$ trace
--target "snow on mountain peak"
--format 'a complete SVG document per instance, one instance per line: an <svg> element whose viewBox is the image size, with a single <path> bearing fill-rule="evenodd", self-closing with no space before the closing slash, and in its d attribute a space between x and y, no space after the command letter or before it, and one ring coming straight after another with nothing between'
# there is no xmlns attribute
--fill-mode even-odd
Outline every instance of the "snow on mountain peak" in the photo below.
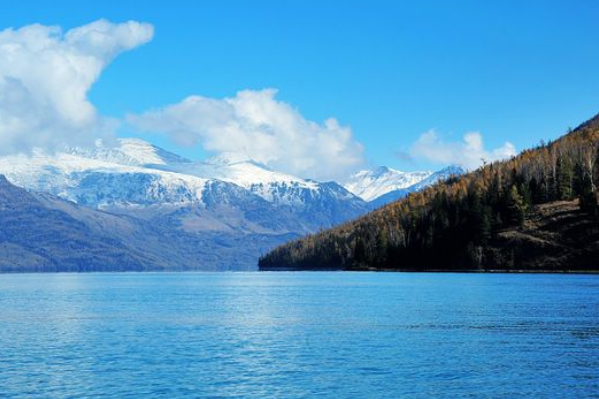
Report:
<svg viewBox="0 0 599 399"><path fill-rule="evenodd" d="M454 175L458 176L459 175L466 173L467 171L466 169L458 165L450 165L434 173L436 173L436 174L449 176Z"/></svg>
<svg viewBox="0 0 599 399"><path fill-rule="evenodd" d="M116 146L107 146L100 143L90 148L69 148L62 152L51 154L35 150L31 156L19 155L0 158L0 174L4 174L14 184L33 190L48 192L80 203L94 206L171 204L202 203L205 189L211 181L224 183L224 188L232 184L262 198L268 202L305 209L316 204L333 204L337 201L359 201L357 197L369 202L387 194L403 189L413 191L447 177L463 173L462 168L451 166L433 174L427 171L415 172L403 172L384 166L355 173L344 187L335 184L318 182L274 171L247 156L233 153L223 153L202 162L194 162L167 151L141 139L119 139Z"/></svg>
<svg viewBox="0 0 599 399"><path fill-rule="evenodd" d="M164 165L168 162L185 162L185 159L170 153L141 140L120 140L117 147L105 147L100 143L94 148L69 148L62 152L50 154L40 150L34 151L31 156L19 155L0 157L0 173L4 174L13 184L36 191L48 192L79 203L97 206L112 205L146 205L170 202L176 203L201 202L202 195L207 179L181 174L163 169L147 167L153 163Z"/></svg>
<svg viewBox="0 0 599 399"><path fill-rule="evenodd" d="M374 172L372 173L379 176L389 174L394 175L406 173L386 166L380 166L371 171L365 171L368 172Z"/></svg>
<svg viewBox="0 0 599 399"><path fill-rule="evenodd" d="M366 201L371 201L389 192L409 187L432 175L431 171L403 172L388 167L382 166L369 170L363 170L353 174L345 185L346 189Z"/></svg>
<svg viewBox="0 0 599 399"><path fill-rule="evenodd" d="M244 188L270 202L284 203L288 204L305 201L303 192L317 192L320 187L319 183L272 170L264 165L244 155L229 153L222 153L205 161L182 165L168 169L197 176L216 179L234 184Z"/></svg>
<svg viewBox="0 0 599 399"><path fill-rule="evenodd" d="M131 158L136 160L142 165L163 165L175 163L187 163L192 162L187 159L158 147L150 143L140 139L130 138L119 140L120 146L119 150Z"/></svg>
<svg viewBox="0 0 599 399"><path fill-rule="evenodd" d="M223 152L204 161L204 163L217 166L229 166L244 163L259 164L258 162L251 158L245 155L231 152Z"/></svg>
<svg viewBox="0 0 599 399"><path fill-rule="evenodd" d="M39 151L32 157L0 157L0 173L4 173L16 184L30 189L49 192L83 203L101 205L135 204L144 205L164 202L176 203L201 202L203 189L207 181L219 181L236 185L270 202L285 204L302 204L325 193L319 183L274 171L246 156L228 153L221 154L204 162L193 162L140 139L120 139L117 146L111 147L99 144L90 148L69 148L63 153L49 154Z"/></svg>
<svg viewBox="0 0 599 399"><path fill-rule="evenodd" d="M128 166L163 165L189 163L190 161L182 157L158 147L146 141L135 138L126 138L122 139L118 139L118 146L109 146L105 145L101 142L96 143L96 147L86 148L77 147L71 148L67 148L66 152L72 155L80 156L86 158L97 160Z"/></svg>

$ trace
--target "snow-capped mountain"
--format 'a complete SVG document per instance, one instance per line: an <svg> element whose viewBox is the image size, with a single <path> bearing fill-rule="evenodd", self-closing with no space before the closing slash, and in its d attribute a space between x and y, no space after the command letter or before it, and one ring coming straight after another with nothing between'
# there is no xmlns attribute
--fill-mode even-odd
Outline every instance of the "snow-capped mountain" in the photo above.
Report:
<svg viewBox="0 0 599 399"><path fill-rule="evenodd" d="M464 169L458 166L451 166L435 172L426 171L404 172L383 166L370 170L363 170L353 174L344 186L347 190L358 196L369 203L373 207L378 207L393 201L404 197L411 192L416 192L436 183L440 180L446 179L453 175L459 175L465 173Z"/></svg>
<svg viewBox="0 0 599 399"><path fill-rule="evenodd" d="M424 179L409 187L410 192L415 192L419 191L440 181L448 179L453 176L458 176L467 173L465 169L459 166L455 165L451 165L444 168L431 174L431 175Z"/></svg>
<svg viewBox="0 0 599 399"><path fill-rule="evenodd" d="M50 193L80 204L99 208L162 205L178 206L203 203L206 196L215 197L209 191L215 187L214 182L219 182L219 192L224 195L223 187L240 188L274 205L286 207L294 211L311 212L318 214L325 208L331 212L345 214L342 210L344 206L350 209L346 216L352 217L370 207L381 205L423 188L453 174L460 174L465 171L458 167L451 167L434 173L429 171L403 172L386 167L360 171L354 174L344 186L334 183L323 183L305 179L274 171L250 158L233 154L222 154L202 162L194 162L139 139L120 139L117 146L108 147L99 143L93 148L69 148L54 155L35 150L31 156L20 155L0 157L0 172L12 183L31 190ZM331 222L343 221L344 217L332 217Z"/></svg>
<svg viewBox="0 0 599 399"><path fill-rule="evenodd" d="M213 203L227 204L244 212L247 204L256 203L255 197L301 220L302 229L291 228L293 232L303 233L344 221L367 211L367 205L359 198L350 193L338 184L307 180L274 171L249 158L226 154L201 162L194 162L138 139L121 139L116 147L106 147L99 144L94 148L70 148L52 155L36 150L31 156L21 155L0 158L0 174L4 174L13 184L35 191L46 192L86 206L106 209L121 208L173 207L194 206L207 207L207 199Z"/></svg>
<svg viewBox="0 0 599 399"><path fill-rule="evenodd" d="M0 171L11 183L31 190L50 193L77 203L95 207L137 205L148 205L160 203L179 203L201 202L203 192L208 179L145 167L145 161L157 162L161 160L154 154L147 158L130 156L127 152L115 149L107 150L101 148L96 151L92 150L69 149L62 153L52 154L36 151L31 156L19 155L0 158Z"/></svg>
<svg viewBox="0 0 599 399"><path fill-rule="evenodd" d="M165 167L168 170L200 177L214 179L231 183L244 188L270 202L288 205L302 205L323 194L322 183L304 179L271 170L266 166L250 158L233 154L222 154L202 162L171 164ZM350 200L352 196L344 190L338 194L341 198Z"/></svg>
<svg viewBox="0 0 599 399"><path fill-rule="evenodd" d="M105 162L127 166L157 166L175 164L182 164L191 163L191 161L174 153L169 152L141 139L129 138L118 140L118 145L114 146L104 146L100 141L94 148L83 148L77 147L64 149L66 153L88 159L100 160Z"/></svg>
<svg viewBox="0 0 599 399"><path fill-rule="evenodd" d="M467 172L466 170L459 166L453 165L430 174L430 175L410 186L390 191L368 202L375 207L381 206L402 198L406 196L410 193L417 192L440 181L445 180L453 176L458 176Z"/></svg>
<svg viewBox="0 0 599 399"><path fill-rule="evenodd" d="M351 176L348 182L344 185L346 189L366 201L371 201L389 192L410 187L431 176L433 172L427 171L405 172L400 171L384 166L375 169L359 171Z"/></svg>

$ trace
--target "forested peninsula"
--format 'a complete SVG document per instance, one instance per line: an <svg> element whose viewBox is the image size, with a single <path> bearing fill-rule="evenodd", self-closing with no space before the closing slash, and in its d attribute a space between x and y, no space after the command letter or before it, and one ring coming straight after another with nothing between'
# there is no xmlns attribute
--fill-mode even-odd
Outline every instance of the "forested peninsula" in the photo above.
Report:
<svg viewBox="0 0 599 399"><path fill-rule="evenodd" d="M468 174L452 177L429 188L383 207L351 222L284 244L262 257L259 262L260 270L381 270L422 271L599 271L599 211L597 197L599 181L599 114L555 141L543 143L508 160L486 164Z"/></svg>

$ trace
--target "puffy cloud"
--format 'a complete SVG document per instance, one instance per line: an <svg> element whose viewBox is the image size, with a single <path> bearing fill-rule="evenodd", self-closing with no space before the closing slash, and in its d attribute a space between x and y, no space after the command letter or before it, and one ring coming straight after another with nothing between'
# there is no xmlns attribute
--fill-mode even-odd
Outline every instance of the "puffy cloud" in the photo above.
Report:
<svg viewBox="0 0 599 399"><path fill-rule="evenodd" d="M248 90L239 92L234 98L215 99L198 96L191 96L176 104L153 110L141 115L130 115L128 121L141 130L168 134L177 144L189 146L200 144L210 152L231 152L248 156L277 170L301 176L317 179L332 179L344 177L357 166L363 163L363 146L355 140L349 127L342 126L333 118L317 123L306 119L295 109L288 104L276 99L276 90L268 89L259 91Z"/></svg>
<svg viewBox="0 0 599 399"><path fill-rule="evenodd" d="M151 40L154 31L151 25L132 21L115 25L103 19L62 33L60 27L35 24L16 29L6 29L0 32L0 153L26 152L35 146L51 150L66 143L73 145L84 145L113 131L114 123L99 116L87 97L88 92L103 70L119 53L136 47Z"/></svg>
<svg viewBox="0 0 599 399"><path fill-rule="evenodd" d="M509 158L516 155L516 150L513 144L509 142L505 142L503 146L493 149L489 151L484 148L483 138L481 134L477 132L466 133L463 137L463 140L458 142L444 142L433 129L421 135L417 141L412 146L410 150L410 155L415 158L422 158L432 162L448 165L453 164L459 165L469 169L474 169L481 165L483 161L488 162Z"/></svg>

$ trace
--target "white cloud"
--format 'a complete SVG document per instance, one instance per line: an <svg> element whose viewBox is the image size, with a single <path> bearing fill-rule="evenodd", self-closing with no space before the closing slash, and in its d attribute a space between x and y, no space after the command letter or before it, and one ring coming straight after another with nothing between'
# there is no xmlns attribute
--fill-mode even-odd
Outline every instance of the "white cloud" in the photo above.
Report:
<svg viewBox="0 0 599 399"><path fill-rule="evenodd" d="M490 162L508 158L516 155L516 150L513 144L506 142L500 147L490 150L484 148L483 138L481 134L477 132L466 133L463 137L463 141L446 142L441 139L433 129L422 134L419 138L412 146L410 150L410 155L415 158L421 158L432 162L446 165L453 164L459 165L469 169L474 169L481 165L483 161Z"/></svg>
<svg viewBox="0 0 599 399"><path fill-rule="evenodd" d="M199 143L210 152L231 152L246 155L275 169L297 175L317 179L332 179L346 177L349 171L363 163L363 146L355 140L349 127L342 126L333 118L317 123L306 119L295 109L288 104L275 99L276 90L268 89L259 91L248 90L239 92L234 98L214 99L198 96L190 96L179 103L138 115L130 115L128 121L141 130L168 134L177 144L191 146Z"/></svg>
<svg viewBox="0 0 599 399"><path fill-rule="evenodd" d="M73 145L86 144L97 138L111 134L115 123L99 116L87 97L88 92L104 68L121 52L132 49L152 39L154 29L151 25L132 21L116 25L103 19L62 33L60 27L35 24L16 29L6 29L0 32L0 153L26 152L35 146L51 150L66 143Z"/></svg>

